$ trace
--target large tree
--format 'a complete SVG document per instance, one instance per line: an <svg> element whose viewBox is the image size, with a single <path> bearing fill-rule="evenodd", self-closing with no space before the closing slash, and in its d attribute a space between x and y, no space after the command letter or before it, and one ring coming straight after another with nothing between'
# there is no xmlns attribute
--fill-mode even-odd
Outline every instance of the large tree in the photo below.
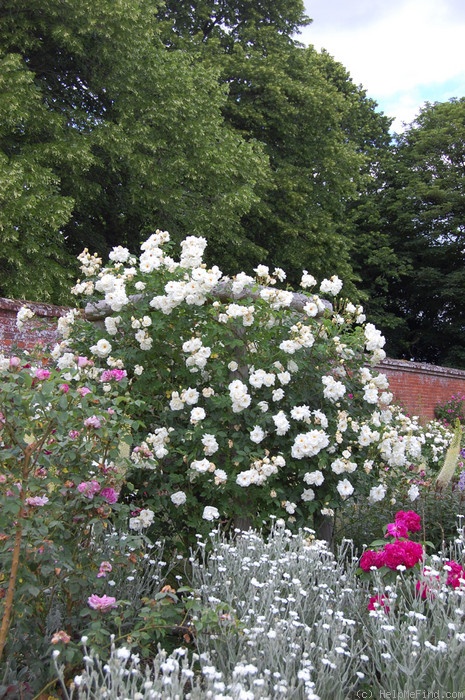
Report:
<svg viewBox="0 0 465 700"><path fill-rule="evenodd" d="M292 284L303 267L319 276L342 275L350 293L357 278L351 259L354 242L354 224L348 209L371 177L369 162L388 129L363 91L352 83L345 69L328 56L299 44L294 37L300 26L308 23L301 0L262 0L258 2L203 0L187 3L152 0L3 0L0 10L0 54L7 60L14 56L39 99L36 104L52 134L33 132L25 121L21 144L6 130L1 150L7 167L11 167L11 143L16 146L15 157L25 158L28 143L35 140L42 170L35 173L50 196L50 211L43 196L43 236L54 246L76 254L85 246L105 254L112 245L124 244L132 248L155 227L167 228L176 240L192 233L208 237L208 262L219 261L224 271L251 270L259 261L287 269ZM52 275L48 291L63 299ZM24 295L36 294L32 287L24 286ZM59 220L54 213L57 202L61 204ZM23 216L20 199L15 216ZM36 239L33 227L27 234Z"/></svg>
<svg viewBox="0 0 465 700"><path fill-rule="evenodd" d="M384 307L387 313L400 319L397 328L388 334L388 350L394 356L458 367L465 367L465 352L463 341L465 324L465 97L442 103L426 104L418 116L402 134L398 135L392 148L392 155L374 196L381 222L381 232L397 259L398 277L388 280L388 288Z"/></svg>
<svg viewBox="0 0 465 700"><path fill-rule="evenodd" d="M242 250L240 218L259 197L260 184L267 179L267 159L257 142L247 141L224 122L221 111L226 98L225 87L219 82L216 67L199 63L196 52L170 52L159 38L160 21L155 18L158 2L149 0L4 0L0 10L0 56L19 65L18 82L26 81L35 96L35 108L41 113L42 135L37 121L20 117L17 127L3 132L2 169L13 168L12 158L32 157L25 150L31 140L36 142L42 170L35 169L36 184L61 200L60 218L54 214L56 201L50 196L51 211L46 212L46 197L42 197L43 217L51 227L43 229L42 240L64 242L69 251L78 252L85 246L103 253L116 243L136 247L142 235L157 227L167 228L179 239L190 233L207 235L217 255ZM53 124L60 130L60 149L46 147ZM16 222L26 220L21 204L27 205L24 197L16 203ZM23 295L37 297L37 291L23 280ZM11 295L14 284L4 288ZM27 235L34 238L34 229L30 228ZM4 188L4 198L11 199Z"/></svg>
<svg viewBox="0 0 465 700"><path fill-rule="evenodd" d="M69 150L73 148L72 139L66 137L61 118L57 115L51 115L42 102L39 91L34 84L32 75L23 64L19 55L11 54L0 58L0 295L16 298L36 298L46 301L57 298L69 286L71 278L67 271L70 261L66 248L63 230L71 215L73 200L60 194L60 182L53 165L60 161L67 162Z"/></svg>
<svg viewBox="0 0 465 700"><path fill-rule="evenodd" d="M347 213L348 204L356 199L368 172L369 147L389 130L388 119L381 122L374 103L366 99L364 91L354 85L345 69L327 54L320 54L312 47L305 48L294 39L297 29L309 21L303 13L303 3L298 0L265 1L255 4L240 2L219 3L212 0L200 0L186 5L168 1L161 12L169 30L164 34L168 46L173 50L196 46L203 63L220 66L222 79L229 91L229 98L223 111L226 121L247 139L254 139L262 143L270 161L270 177L260 199L243 218L245 239L255 246L255 254L243 263L250 266L258 261L283 267L290 272L289 280L293 283L303 266L318 275L338 274L343 277L348 291L354 292L353 283L356 278L351 265L352 230Z"/></svg>

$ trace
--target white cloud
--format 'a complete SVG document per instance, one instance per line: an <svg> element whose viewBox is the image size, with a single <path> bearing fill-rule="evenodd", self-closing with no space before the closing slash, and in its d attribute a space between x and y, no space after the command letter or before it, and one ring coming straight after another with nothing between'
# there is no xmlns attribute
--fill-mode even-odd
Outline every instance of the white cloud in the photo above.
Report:
<svg viewBox="0 0 465 700"><path fill-rule="evenodd" d="M425 101L444 101L453 96L460 97L465 95L465 53L464 49L465 23L465 4L459 0L391 0L390 4L382 0L353 0L349 3L345 0L306 0L306 12L315 21L301 32L299 40L306 44L312 44L318 49L324 48L348 70L354 82L362 85L388 116L397 117L393 129L399 130L402 121L411 121Z"/></svg>

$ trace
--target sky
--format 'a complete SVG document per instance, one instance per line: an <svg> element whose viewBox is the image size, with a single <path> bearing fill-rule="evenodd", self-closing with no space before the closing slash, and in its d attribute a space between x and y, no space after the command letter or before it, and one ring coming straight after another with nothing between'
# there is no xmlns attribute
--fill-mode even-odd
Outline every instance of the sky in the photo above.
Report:
<svg viewBox="0 0 465 700"><path fill-rule="evenodd" d="M444 102L453 97L465 97L465 0L305 0L306 14L314 20L308 27L303 28L297 39L307 45L311 44L318 50L324 49L347 69L354 83L362 86L370 97L378 103L378 109L394 119L391 130L398 133L414 119L425 102Z"/></svg>

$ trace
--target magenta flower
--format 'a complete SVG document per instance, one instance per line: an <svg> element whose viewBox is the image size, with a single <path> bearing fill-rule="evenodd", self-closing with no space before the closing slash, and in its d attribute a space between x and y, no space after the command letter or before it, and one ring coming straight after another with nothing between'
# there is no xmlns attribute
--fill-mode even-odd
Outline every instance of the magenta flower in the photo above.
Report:
<svg viewBox="0 0 465 700"><path fill-rule="evenodd" d="M78 438L80 434L80 432L76 430L70 430L68 434L69 437L73 440Z"/></svg>
<svg viewBox="0 0 465 700"><path fill-rule="evenodd" d="M419 515L413 511L398 511L395 516L395 521L396 525L402 525L406 527L408 531L412 533L417 532L421 530L421 519Z"/></svg>
<svg viewBox="0 0 465 700"><path fill-rule="evenodd" d="M94 415L84 420L84 426L88 428L92 428L97 429L101 427L101 423L99 418Z"/></svg>
<svg viewBox="0 0 465 700"><path fill-rule="evenodd" d="M396 539L400 538L404 538L408 536L408 531L407 527L404 523L400 522L390 523L387 526L387 532L386 537L390 536L396 538Z"/></svg>
<svg viewBox="0 0 465 700"><path fill-rule="evenodd" d="M88 604L92 609L97 610L101 612L107 612L112 609L117 607L116 600L114 597L104 595L100 596L93 594L87 600Z"/></svg>
<svg viewBox="0 0 465 700"><path fill-rule="evenodd" d="M110 487L106 487L100 491L100 496L109 504L113 504L117 502L119 495L119 493L112 488Z"/></svg>
<svg viewBox="0 0 465 700"><path fill-rule="evenodd" d="M368 610L373 610L375 611L380 609L384 612L388 613L391 610L388 604L389 600L388 597L382 594L380 594L370 597L367 607Z"/></svg>
<svg viewBox="0 0 465 700"><path fill-rule="evenodd" d="M51 375L50 371L46 369L42 368L36 369L35 376L35 377L40 380L44 380L48 379Z"/></svg>
<svg viewBox="0 0 465 700"><path fill-rule="evenodd" d="M64 393L68 393L70 389L69 385L65 383L61 384L60 383L59 389Z"/></svg>
<svg viewBox="0 0 465 700"><path fill-rule="evenodd" d="M102 382L109 382L114 379L116 381L121 381L126 375L126 371L119 369L113 369L109 370L104 370L102 373L100 378Z"/></svg>
<svg viewBox="0 0 465 700"><path fill-rule="evenodd" d="M108 573L112 571L112 566L110 562L106 561L102 561L100 565L98 575L97 573L97 578L106 577L107 573Z"/></svg>
<svg viewBox="0 0 465 700"><path fill-rule="evenodd" d="M77 486L77 490L83 495L92 500L94 496L100 492L100 485L96 480L92 480L88 482L82 482Z"/></svg>
<svg viewBox="0 0 465 700"><path fill-rule="evenodd" d="M30 497L26 498L26 501L25 501L27 505L40 507L45 505L49 502L49 498L46 496L36 496L34 497Z"/></svg>

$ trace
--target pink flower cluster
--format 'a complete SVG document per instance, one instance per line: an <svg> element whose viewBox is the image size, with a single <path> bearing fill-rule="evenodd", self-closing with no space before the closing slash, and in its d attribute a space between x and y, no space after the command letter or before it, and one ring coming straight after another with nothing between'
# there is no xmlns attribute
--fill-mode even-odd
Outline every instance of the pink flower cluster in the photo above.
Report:
<svg viewBox="0 0 465 700"><path fill-rule="evenodd" d="M448 573L446 584L454 588L458 588L461 584L460 579L465 580L465 570L458 562L451 560L444 563L444 568Z"/></svg>
<svg viewBox="0 0 465 700"><path fill-rule="evenodd" d="M391 569L395 570L400 566L407 568L412 568L423 559L424 553L423 546L419 543L414 542L410 540L401 538L408 537L408 533L413 533L421 530L421 518L413 511L399 511L395 517L395 522L387 525L387 536L391 535L395 538L395 542L387 543L381 551L369 550L365 551L360 560L360 568L366 572L370 571L373 567L377 569L385 566Z"/></svg>
<svg viewBox="0 0 465 700"><path fill-rule="evenodd" d="M28 505L37 507L41 507L45 505L49 502L49 498L46 496L35 496L33 497L29 497L25 499L25 503Z"/></svg>
<svg viewBox="0 0 465 700"><path fill-rule="evenodd" d="M102 489L99 483L95 479L87 482L82 482L76 487L79 493L92 500L98 493L107 503L111 505L117 502L119 494L116 490L111 487L106 487Z"/></svg>
<svg viewBox="0 0 465 700"><path fill-rule="evenodd" d="M99 429L101 426L101 422L99 418L95 415L94 415L84 420L84 426L88 428L90 428Z"/></svg>
<svg viewBox="0 0 465 700"><path fill-rule="evenodd" d="M100 380L103 382L109 382L113 380L120 382L123 378L127 376L126 370L116 369L112 369L110 370L104 370L101 375Z"/></svg>
<svg viewBox="0 0 465 700"><path fill-rule="evenodd" d="M390 611L389 600L387 596L383 594L379 594L371 597L368 604L367 609L375 611L381 609L387 613Z"/></svg>
<svg viewBox="0 0 465 700"><path fill-rule="evenodd" d="M444 563L443 568L447 572L446 585L450 586L455 589L460 587L465 580L465 570L463 566L454 560L449 560ZM417 581L416 586L416 590L423 600L424 599L434 597L438 590L437 585L433 586L429 586L426 580L422 581ZM433 570L426 565L423 570L423 577L439 582L440 576L438 572Z"/></svg>

